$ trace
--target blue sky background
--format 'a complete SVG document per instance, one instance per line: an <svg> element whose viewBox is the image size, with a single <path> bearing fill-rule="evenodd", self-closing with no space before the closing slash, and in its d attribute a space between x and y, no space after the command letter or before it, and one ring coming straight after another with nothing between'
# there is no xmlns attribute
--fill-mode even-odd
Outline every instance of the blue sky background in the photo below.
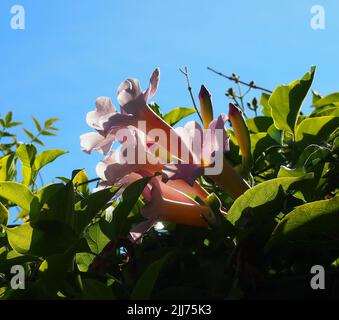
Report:
<svg viewBox="0 0 339 320"><path fill-rule="evenodd" d="M48 148L59 148L69 150L70 154L64 156L43 172L46 183L56 176L70 176L72 169L85 167L91 178L95 177L95 165L101 157L97 155L88 156L79 150L79 135L90 130L85 123L85 114L93 108L97 96L108 95L116 102L116 87L127 77L139 77L145 89L151 72L159 65L162 73L161 84L155 100L165 111L178 106L192 106L185 85L185 80L177 69L182 66L189 66L194 91L197 95L201 83L205 84L213 94L214 104L217 112L227 112L227 101L223 93L231 84L206 70L207 65L227 73L236 72L245 80L254 80L258 84L272 89L280 83L287 83L298 78L307 71L312 64L316 64L318 68L314 86L320 93L326 94L339 89L338 41L339 27L339 2L335 0L286 0L282 1L252 0L223 1L177 0L165 1L150 0L0 0L0 112L13 111L16 119L26 122L26 127L34 129L30 116L35 115L40 121L52 117L59 117L60 132L58 137L45 139ZM23 5L26 11L26 29L14 31L10 27L10 7L15 4ZM326 15L326 30L313 30L310 26L311 15L310 10L314 4L324 5Z"/></svg>

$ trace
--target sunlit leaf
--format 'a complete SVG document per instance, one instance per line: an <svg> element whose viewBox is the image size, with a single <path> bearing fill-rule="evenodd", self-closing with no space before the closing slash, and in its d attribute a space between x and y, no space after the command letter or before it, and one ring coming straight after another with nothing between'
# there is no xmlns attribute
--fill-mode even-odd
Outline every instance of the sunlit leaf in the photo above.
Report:
<svg viewBox="0 0 339 320"><path fill-rule="evenodd" d="M35 197L31 190L27 187L25 185L14 182L0 182L0 197L2 197L10 201L24 209L28 211L30 211L32 203L35 198Z"/></svg>
<svg viewBox="0 0 339 320"><path fill-rule="evenodd" d="M48 164L52 162L62 155L63 155L69 152L66 151L57 149L50 149L52 150L47 150L42 152L36 156L34 163L34 168L37 172L39 170Z"/></svg>
<svg viewBox="0 0 339 320"><path fill-rule="evenodd" d="M172 110L164 116L164 120L171 126L173 126L186 117L196 112L195 109L191 108L180 107Z"/></svg>
<svg viewBox="0 0 339 320"><path fill-rule="evenodd" d="M275 126L279 129L294 134L299 114L304 100L311 86L314 77L315 67L312 67L310 71L304 75L304 76L301 80L297 80L288 85L282 85L278 86L276 90L272 94L269 100L269 104L272 110L272 115L274 122Z"/></svg>
<svg viewBox="0 0 339 320"><path fill-rule="evenodd" d="M314 259L318 258L328 260L328 256L336 257L339 253L339 227L339 196L329 200L325 200L308 203L298 207L283 218L273 232L271 237L266 246L266 251L270 251L274 248L283 250L288 254L302 253L303 257L309 255L309 258Z"/></svg>

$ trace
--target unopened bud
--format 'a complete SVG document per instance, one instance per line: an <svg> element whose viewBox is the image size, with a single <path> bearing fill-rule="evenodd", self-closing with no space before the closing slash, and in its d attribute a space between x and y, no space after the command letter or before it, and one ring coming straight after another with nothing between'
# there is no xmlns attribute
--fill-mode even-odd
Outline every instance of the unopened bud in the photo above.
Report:
<svg viewBox="0 0 339 320"><path fill-rule="evenodd" d="M242 154L242 165L243 173L246 177L248 175L251 163L251 144L249 131L247 127L246 123L242 115L241 110L237 108L234 104L230 103L229 106L229 119L232 125L234 132L236 138L240 149Z"/></svg>
<svg viewBox="0 0 339 320"><path fill-rule="evenodd" d="M211 99L211 95L204 85L202 85L201 88L199 95L200 105L202 117L204 128L206 128L206 130L213 119L213 108Z"/></svg>

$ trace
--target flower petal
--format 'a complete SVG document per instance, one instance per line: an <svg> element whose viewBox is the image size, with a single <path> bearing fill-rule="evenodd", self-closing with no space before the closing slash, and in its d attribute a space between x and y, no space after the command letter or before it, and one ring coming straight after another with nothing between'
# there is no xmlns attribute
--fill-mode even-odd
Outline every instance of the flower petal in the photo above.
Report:
<svg viewBox="0 0 339 320"><path fill-rule="evenodd" d="M86 117L86 121L89 126L93 128L98 130L102 130L103 129L102 124L104 121L112 115L116 113L116 110L112 103L111 99L103 96L96 99L96 107L95 111L88 112Z"/></svg>
<svg viewBox="0 0 339 320"><path fill-rule="evenodd" d="M150 79L150 83L148 88L144 93L144 98L145 102L153 98L156 93L160 80L160 69L158 68L156 68L152 74L151 78Z"/></svg>
<svg viewBox="0 0 339 320"><path fill-rule="evenodd" d="M102 135L97 132L89 132L91 133L87 133L80 136L80 143L81 149L85 152L90 154L93 150L95 150L105 155L109 152L113 141L115 140L114 136L110 135L106 137Z"/></svg>
<svg viewBox="0 0 339 320"><path fill-rule="evenodd" d="M145 233L147 233L157 222L157 220L147 220L145 221L140 223L134 226L130 231L130 239L133 243L140 244Z"/></svg>

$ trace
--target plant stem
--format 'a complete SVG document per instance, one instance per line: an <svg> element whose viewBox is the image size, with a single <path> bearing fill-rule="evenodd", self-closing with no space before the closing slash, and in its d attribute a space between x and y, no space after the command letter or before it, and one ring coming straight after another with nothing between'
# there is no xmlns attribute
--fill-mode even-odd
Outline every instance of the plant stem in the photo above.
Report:
<svg viewBox="0 0 339 320"><path fill-rule="evenodd" d="M250 88L260 90L268 93L272 93L272 91L268 89L258 86L253 83L249 83L242 81L239 79L237 79L232 76L228 76L222 73L217 71L214 69L210 67L207 67L208 70L218 75L231 81L237 82L243 85L250 87Z"/></svg>
<svg viewBox="0 0 339 320"><path fill-rule="evenodd" d="M187 88L189 92L194 108L200 119L201 123L203 123L202 117L197 107L192 90L192 88L190 82L189 74L187 66L186 68L185 66L184 70L180 68L179 69L180 72L185 76L187 84Z"/></svg>

